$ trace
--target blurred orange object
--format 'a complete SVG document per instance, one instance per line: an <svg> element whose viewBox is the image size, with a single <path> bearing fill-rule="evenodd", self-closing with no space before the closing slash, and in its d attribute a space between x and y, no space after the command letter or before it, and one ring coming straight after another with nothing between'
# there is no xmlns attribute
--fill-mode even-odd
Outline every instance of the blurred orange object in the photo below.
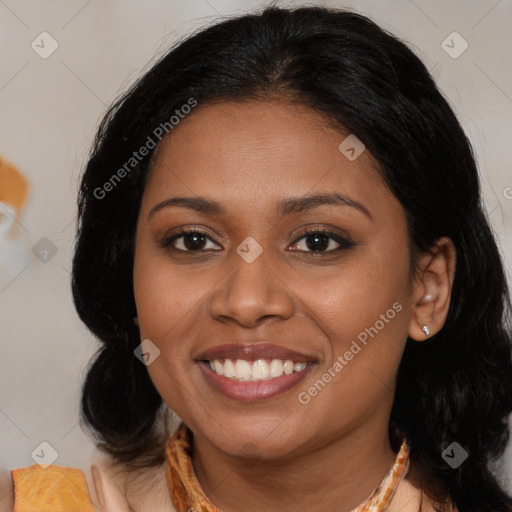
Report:
<svg viewBox="0 0 512 512"><path fill-rule="evenodd" d="M17 214L19 214L26 200L28 193L28 181L18 169L14 165L0 156L0 202L6 203L12 206L17 210Z"/></svg>

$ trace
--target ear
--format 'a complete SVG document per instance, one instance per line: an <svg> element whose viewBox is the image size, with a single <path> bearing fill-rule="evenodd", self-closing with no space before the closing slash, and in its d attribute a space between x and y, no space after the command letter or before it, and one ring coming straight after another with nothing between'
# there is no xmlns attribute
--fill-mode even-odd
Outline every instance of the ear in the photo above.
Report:
<svg viewBox="0 0 512 512"><path fill-rule="evenodd" d="M421 255L418 262L418 267L412 293L412 302L411 321L408 334L410 338L421 341L439 332L445 323L449 308L456 266L456 250L452 240L448 237L441 237L435 242L430 251ZM425 325L428 329L428 335L422 330Z"/></svg>
<svg viewBox="0 0 512 512"><path fill-rule="evenodd" d="M134 318L133 316L133 320L132 318L134 324L138 327L139 327L139 323L138 318L136 315Z"/></svg>

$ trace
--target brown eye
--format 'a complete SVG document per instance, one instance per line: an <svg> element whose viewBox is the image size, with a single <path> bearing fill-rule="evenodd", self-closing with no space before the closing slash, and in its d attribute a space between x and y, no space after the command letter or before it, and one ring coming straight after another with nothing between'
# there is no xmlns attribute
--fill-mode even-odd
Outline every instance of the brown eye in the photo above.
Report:
<svg viewBox="0 0 512 512"><path fill-rule="evenodd" d="M183 230L169 238L164 239L161 244L163 248L171 246L171 249L184 252L198 252L212 249L212 247L205 247L208 241L213 242L209 236L205 232L195 229L193 230Z"/></svg>
<svg viewBox="0 0 512 512"><path fill-rule="evenodd" d="M295 240L294 245L299 245L300 241L304 240L306 242L302 244L303 249L297 249L302 252L310 252L314 254L332 253L353 247L355 244L349 240L338 235L330 231L318 229L308 231L296 241Z"/></svg>

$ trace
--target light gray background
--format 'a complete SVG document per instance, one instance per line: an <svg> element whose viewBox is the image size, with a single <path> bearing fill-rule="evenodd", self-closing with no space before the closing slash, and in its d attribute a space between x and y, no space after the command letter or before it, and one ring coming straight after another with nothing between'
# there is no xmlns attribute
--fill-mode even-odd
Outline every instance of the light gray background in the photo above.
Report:
<svg viewBox="0 0 512 512"><path fill-rule="evenodd" d="M181 36L229 14L245 12L267 4L261 1L227 0L52 0L0 0L0 154L17 164L31 183L30 197L18 225L19 238L30 249L43 237L49 237L59 250L46 264L31 256L30 265L0 293L0 331L2 346L0 361L0 467L13 468L34 464L31 453L43 441L49 442L59 453L56 464L85 468L93 454L93 446L78 425L79 390L84 368L97 345L75 314L70 292L69 275L75 225L77 180L97 125L109 103L146 69L149 62ZM335 0L307 3L350 8L369 16L381 25L410 43L426 63L462 122L474 146L480 168L485 199L491 221L502 248L509 274L512 263L512 182L510 163L512 155L512 71L511 67L512 33L512 0L413 0ZM60 46L46 61L32 50L31 42L43 31L48 31ZM440 45L453 30L459 32L470 46L458 59L452 59ZM507 474L512 476L512 451L507 454ZM304 4L284 1L278 5Z"/></svg>

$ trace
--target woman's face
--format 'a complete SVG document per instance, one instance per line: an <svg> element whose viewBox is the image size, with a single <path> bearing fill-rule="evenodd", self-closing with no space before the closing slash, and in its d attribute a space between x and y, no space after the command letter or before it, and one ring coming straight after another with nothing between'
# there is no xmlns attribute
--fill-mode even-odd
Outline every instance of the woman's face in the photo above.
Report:
<svg viewBox="0 0 512 512"><path fill-rule="evenodd" d="M304 107L276 102L228 102L197 108L162 141L144 193L136 233L134 286L141 340L149 339L161 352L148 366L149 374L162 398L198 436L229 455L243 454L249 445L265 458L283 458L330 442L356 429L368 435L386 432L393 395L394 379L411 323L411 289L407 229L404 209L379 177L373 157L355 144L347 135L329 126L321 115ZM202 233L180 236L180 230L194 228ZM307 234L307 230L333 233Z"/></svg>

